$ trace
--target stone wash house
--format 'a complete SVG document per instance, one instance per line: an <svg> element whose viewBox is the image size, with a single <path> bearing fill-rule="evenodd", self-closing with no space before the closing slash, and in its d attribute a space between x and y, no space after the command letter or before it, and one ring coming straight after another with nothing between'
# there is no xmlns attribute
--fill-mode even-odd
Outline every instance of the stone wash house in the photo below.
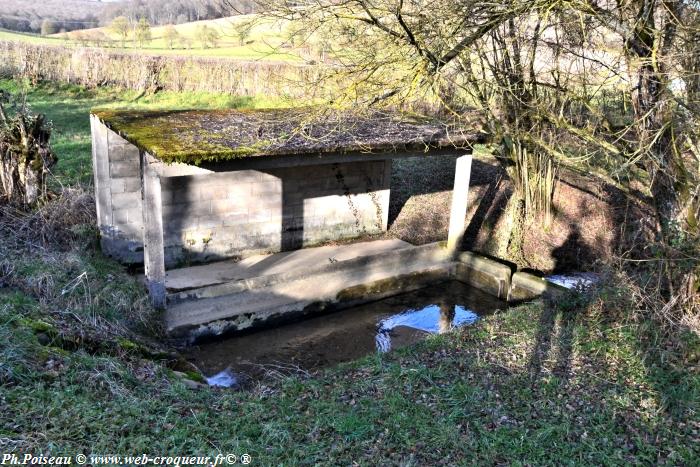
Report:
<svg viewBox="0 0 700 467"><path fill-rule="evenodd" d="M249 321L255 313L243 313L244 293L252 293L253 284L265 288L317 270L329 273L316 281L323 286L307 293L336 300L342 289L365 285L369 277L384 280L397 271L412 274L417 270L445 264L444 245L416 247L396 239L365 245L347 258L355 269L332 285L329 266L340 272L341 265L297 263L303 265L283 272L265 266L284 263L284 252L294 252L331 241L371 236L387 230L392 160L401 157L458 155L447 248L456 248L463 233L473 144L484 140L484 134L475 129L412 116L378 112L354 113L305 108L266 110L226 110L138 111L94 110L91 119L97 212L103 252L123 263L143 264L149 291L156 307L184 308L168 328L199 325L240 315ZM301 299L296 289L282 293L258 290L250 302L271 317L283 304L286 310L307 308L312 298ZM501 296L507 292L507 283L495 278L495 294ZM380 254L383 250L401 249L401 254L371 259L371 254ZM249 257L259 257L254 267L245 266ZM195 308L181 302L201 298ZM264 303L273 296L276 304ZM394 261L395 267L382 266ZM209 270L197 265L210 264Z"/></svg>

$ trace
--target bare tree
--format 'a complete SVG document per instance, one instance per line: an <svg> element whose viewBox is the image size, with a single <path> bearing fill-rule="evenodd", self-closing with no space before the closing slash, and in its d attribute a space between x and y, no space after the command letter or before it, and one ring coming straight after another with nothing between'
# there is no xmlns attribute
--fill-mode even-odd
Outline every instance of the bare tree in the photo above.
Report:
<svg viewBox="0 0 700 467"><path fill-rule="evenodd" d="M169 49L173 49L176 42L181 41L181 36L178 32L176 28L171 24L165 27L164 35L164 39Z"/></svg>
<svg viewBox="0 0 700 467"><path fill-rule="evenodd" d="M110 29L119 37L121 41L122 47L125 47L125 42L129 35L129 31L130 27L128 19L123 16L121 16L113 19L110 25Z"/></svg>
<svg viewBox="0 0 700 467"><path fill-rule="evenodd" d="M142 48L145 44L150 42L152 39L151 27L146 18L142 17L138 22L135 27L135 33L134 38L140 48Z"/></svg>
<svg viewBox="0 0 700 467"><path fill-rule="evenodd" d="M666 297L677 297L680 289L697 293L700 274L698 266L700 202L698 143L698 40L700 33L697 2L686 0L632 0L621 2L590 0L559 2L551 0L488 2L480 0L303 0L291 3L283 0L260 0L266 15L301 25L308 43L321 31L333 38L328 55L334 61L328 75L342 74L348 85L336 94L335 103L403 106L427 105L444 114L460 119L466 108L478 108L493 139L496 155L506 168L517 190L511 205L512 229L507 250L517 260L523 219L529 212L547 212L557 163L580 164L601 156L610 160L607 176L621 180L643 169L637 180L646 180L658 223L666 274L660 285ZM614 118L598 104L604 95L617 95L624 108ZM690 268L678 268L685 257Z"/></svg>

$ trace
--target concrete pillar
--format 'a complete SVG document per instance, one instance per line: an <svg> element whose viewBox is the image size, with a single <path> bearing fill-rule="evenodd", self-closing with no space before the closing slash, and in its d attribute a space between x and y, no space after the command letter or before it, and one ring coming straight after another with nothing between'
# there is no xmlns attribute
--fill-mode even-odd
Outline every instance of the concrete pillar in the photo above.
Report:
<svg viewBox="0 0 700 467"><path fill-rule="evenodd" d="M468 206L468 196L472 159L472 155L468 154L457 159L456 164L454 191L453 189L448 238L448 249L452 252L456 252L460 245L465 231L465 219Z"/></svg>
<svg viewBox="0 0 700 467"><path fill-rule="evenodd" d="M110 231L113 225L112 212L109 159L108 129L101 123L97 117L91 115L90 120L91 126L92 148L92 153L97 220L98 227L103 237L111 235Z"/></svg>
<svg viewBox="0 0 700 467"><path fill-rule="evenodd" d="M390 204L391 186L392 163L392 159L387 159L384 163L383 184L381 185L385 188L378 192L380 201L380 205L383 210L381 214L382 220L382 231L388 231L389 208Z"/></svg>
<svg viewBox="0 0 700 467"><path fill-rule="evenodd" d="M143 221L144 264L148 290L154 307L160 309L165 308L166 295L165 280L165 268L161 185L160 176L151 166L153 157L141 150L141 175L142 179Z"/></svg>

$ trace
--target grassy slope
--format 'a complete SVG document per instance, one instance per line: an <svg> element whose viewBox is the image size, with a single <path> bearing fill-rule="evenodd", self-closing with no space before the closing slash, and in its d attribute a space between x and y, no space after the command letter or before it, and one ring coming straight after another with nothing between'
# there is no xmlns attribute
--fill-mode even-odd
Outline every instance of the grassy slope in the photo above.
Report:
<svg viewBox="0 0 700 467"><path fill-rule="evenodd" d="M280 26L269 21L262 21L254 15L245 15L235 17L187 23L174 26L182 38L171 50L164 38L165 27L152 27L152 41L140 48L136 47L130 37L121 48L121 38L107 27L103 27L47 36L18 33L0 29L0 39L30 42L40 44L78 46L80 37L89 39L97 34L112 40L115 47L109 50L124 51L134 51L141 53L163 55L187 55L257 60L261 59L277 61L301 61L297 52L282 46L289 40L289 26ZM197 39L197 28L202 25L206 25L219 33L220 37L215 48L204 48ZM245 39L242 45L236 30L254 21L254 23Z"/></svg>
<svg viewBox="0 0 700 467"><path fill-rule="evenodd" d="M68 185L90 184L92 178L90 129L88 116L91 108L166 109L234 108L268 108L292 105L294 103L260 96L247 96L242 97L202 92L179 93L173 92L161 92L155 95L142 96L138 91L119 91L108 89L87 90L78 86L66 85L40 85L29 90L28 101L33 111L46 114L53 123L52 145L60 160L54 170L58 182ZM0 80L0 88L15 94L20 91L20 87L16 81Z"/></svg>
<svg viewBox="0 0 700 467"><path fill-rule="evenodd" d="M280 462L349 464L353 461L427 464L482 463L564 464L691 463L698 460L698 381L680 370L671 370L645 357L636 327L601 322L589 315L543 311L542 304L527 305L493 317L462 333L434 337L419 346L387 356L367 358L306 380L293 377L249 393L212 390L189 390L170 377L160 364L143 361L129 354L128 346L110 353L67 352L60 348L38 344L36 335L21 323L29 318L48 320L51 315L22 296L0 297L0 333L5 334L3 358L11 364L0 403L5 409L0 412L0 434L29 451L117 453L248 453L265 465Z"/></svg>
<svg viewBox="0 0 700 467"><path fill-rule="evenodd" d="M12 249L7 241L0 244L0 278L20 292L0 289L0 435L6 451L68 453L250 453L257 465L307 463L433 465L463 463L566 464L695 463L700 456L700 385L697 341L659 341L650 328L628 320L624 310L630 305L617 289L608 287L586 307L572 299L553 307L537 302L491 317L462 333L432 337L424 344L385 356L373 356L305 380L295 376L242 394L224 390L189 390L167 369L165 360L144 359L140 344L159 332L140 285L117 264L101 257L90 229L74 227L73 240L46 248ZM55 147L62 160L55 173L67 183L84 184L90 179L87 109L94 104L112 104L130 96L111 91L88 92L74 87L44 86L30 90L29 102L55 120ZM241 103L203 95L164 95L131 104L141 106L235 106ZM0 89L15 88L14 82L0 82Z"/></svg>
<svg viewBox="0 0 700 467"><path fill-rule="evenodd" d="M2 29L0 29L0 40L7 40L27 42L38 44L61 45L65 43L63 39L56 37L49 37L37 35L36 34L24 33Z"/></svg>

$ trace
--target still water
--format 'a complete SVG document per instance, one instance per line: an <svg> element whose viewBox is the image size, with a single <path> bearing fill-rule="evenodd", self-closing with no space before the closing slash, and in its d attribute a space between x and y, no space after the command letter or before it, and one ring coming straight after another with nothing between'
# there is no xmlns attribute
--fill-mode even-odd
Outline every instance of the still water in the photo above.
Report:
<svg viewBox="0 0 700 467"><path fill-rule="evenodd" d="M430 334L444 333L456 327L473 324L482 316L506 307L505 303L492 296L457 281L450 281L419 290L337 312L316 317L290 324L200 345L189 350L185 355L203 371L211 385L230 387L261 379L267 374L314 370L353 360L373 352L388 352L393 349L412 344Z"/></svg>

